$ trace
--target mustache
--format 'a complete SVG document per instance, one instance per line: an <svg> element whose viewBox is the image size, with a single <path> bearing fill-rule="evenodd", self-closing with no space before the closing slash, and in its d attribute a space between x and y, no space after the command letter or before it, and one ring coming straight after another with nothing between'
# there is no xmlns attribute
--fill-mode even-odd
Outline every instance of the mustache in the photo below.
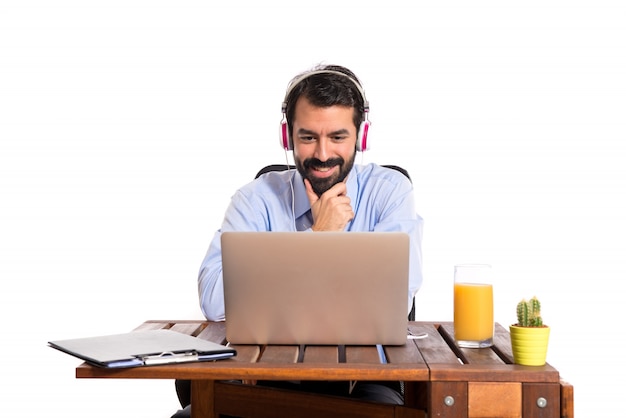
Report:
<svg viewBox="0 0 626 418"><path fill-rule="evenodd" d="M343 165L345 161L340 156L336 158L332 158L327 160L323 162L316 158L308 158L303 161L303 166L307 169L314 167L321 168L330 168L337 165Z"/></svg>

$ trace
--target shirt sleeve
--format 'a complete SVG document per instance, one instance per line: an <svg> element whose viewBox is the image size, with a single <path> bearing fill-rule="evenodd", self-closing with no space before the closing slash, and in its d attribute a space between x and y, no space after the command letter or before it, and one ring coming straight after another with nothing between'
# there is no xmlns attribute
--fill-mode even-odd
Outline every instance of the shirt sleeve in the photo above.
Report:
<svg viewBox="0 0 626 418"><path fill-rule="evenodd" d="M229 206L226 211L224 220L221 229L216 232L211 242L200 268L198 280L198 287L200 306L202 312L207 319L213 321L223 321L225 317L221 249L221 235L223 231L257 231L266 230L262 221L256 216L250 201L242 191L238 191L233 197Z"/></svg>
<svg viewBox="0 0 626 418"><path fill-rule="evenodd" d="M291 230L293 223L291 207L291 188L288 180L289 173L267 173L262 180L255 181L238 190L233 196L225 214L221 228L215 233L200 267L198 279L198 288L200 307L203 314L208 320L215 321L225 320L224 293L222 270L221 241L221 234L226 231L250 231Z"/></svg>
<svg viewBox="0 0 626 418"><path fill-rule="evenodd" d="M378 190L388 190L388 195L374 194L374 202L369 202L369 204L378 208L375 223L373 227L373 231L396 232L405 232L409 235L410 241L409 274L408 313L412 309L414 297L421 286L423 281L422 270L422 252L423 218L416 212L413 187L411 182L403 176L393 181L395 187L377 187Z"/></svg>

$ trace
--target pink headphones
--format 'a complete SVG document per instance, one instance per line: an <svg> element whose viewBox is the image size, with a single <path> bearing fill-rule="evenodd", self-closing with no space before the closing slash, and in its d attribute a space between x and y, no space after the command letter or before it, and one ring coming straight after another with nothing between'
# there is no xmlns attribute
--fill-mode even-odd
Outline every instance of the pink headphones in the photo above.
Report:
<svg viewBox="0 0 626 418"><path fill-rule="evenodd" d="M368 133L370 125L368 118L369 108L369 104L366 98L364 91L361 86L356 80L341 72L330 70L319 70L307 73L296 79L291 83L285 95L282 107L283 118L280 125L279 138L281 147L286 151L293 150L293 143L290 137L289 129L286 117L287 99L292 90L303 80L315 74L325 73L336 74L347 78L354 84L362 96L364 105L364 118L360 125L357 137L356 149L361 152L369 149L368 138Z"/></svg>

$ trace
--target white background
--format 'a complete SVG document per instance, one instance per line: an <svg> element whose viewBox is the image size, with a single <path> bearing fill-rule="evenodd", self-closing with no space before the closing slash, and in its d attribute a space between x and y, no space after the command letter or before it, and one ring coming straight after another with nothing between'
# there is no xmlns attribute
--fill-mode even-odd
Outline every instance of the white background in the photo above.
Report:
<svg viewBox="0 0 626 418"><path fill-rule="evenodd" d="M92 417L169 417L178 407L172 381L75 380L74 369L81 362L47 347L48 340L128 331L147 319L202 319L197 300L195 274L234 189L250 180L262 165L286 161L277 140L281 101L289 78L320 62L346 65L362 79L371 107L371 149L362 162L395 163L411 171L419 213L426 219L423 247L425 282L417 297L418 320L452 320L452 273L455 262L492 263L496 279L496 320L505 325L513 323L516 300L537 295L543 302L544 320L553 327L548 359L575 388L576 417L608 417L620 415L624 372L620 351L623 299L617 285L624 279L626 94L626 6L620 1L435 2L341 2L243 1L239 2L161 1L1 1L0 5L0 308L2 315L0 406L1 416Z"/></svg>

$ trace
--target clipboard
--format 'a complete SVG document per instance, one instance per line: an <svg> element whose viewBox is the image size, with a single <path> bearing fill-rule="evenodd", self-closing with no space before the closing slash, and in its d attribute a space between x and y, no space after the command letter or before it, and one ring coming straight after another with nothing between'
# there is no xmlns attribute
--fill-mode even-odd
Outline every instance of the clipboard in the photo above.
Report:
<svg viewBox="0 0 626 418"><path fill-rule="evenodd" d="M52 341L48 342L49 346L81 359L92 365L105 368L120 368L207 361L225 359L235 356L237 351L233 348L170 330L150 330L111 335Z"/></svg>

